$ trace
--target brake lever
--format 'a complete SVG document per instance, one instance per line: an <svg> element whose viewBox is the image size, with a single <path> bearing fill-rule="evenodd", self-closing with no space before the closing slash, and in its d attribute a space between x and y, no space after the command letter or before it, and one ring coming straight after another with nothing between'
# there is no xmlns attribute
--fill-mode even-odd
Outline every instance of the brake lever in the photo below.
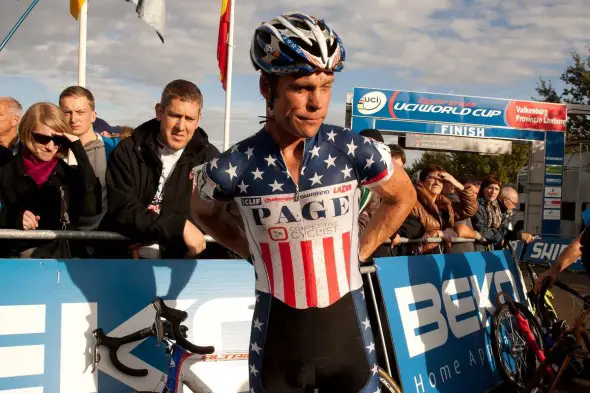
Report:
<svg viewBox="0 0 590 393"><path fill-rule="evenodd" d="M159 347L160 341L161 343L164 339L164 329L161 317L161 310L158 303L154 302L153 304L156 310L156 314L154 326L156 331L157 344Z"/></svg>
<svg viewBox="0 0 590 393"><path fill-rule="evenodd" d="M91 373L93 373L96 371L97 367L96 367L100 360L101 359L100 354L98 351L98 347L101 345L97 342L92 348L92 368Z"/></svg>

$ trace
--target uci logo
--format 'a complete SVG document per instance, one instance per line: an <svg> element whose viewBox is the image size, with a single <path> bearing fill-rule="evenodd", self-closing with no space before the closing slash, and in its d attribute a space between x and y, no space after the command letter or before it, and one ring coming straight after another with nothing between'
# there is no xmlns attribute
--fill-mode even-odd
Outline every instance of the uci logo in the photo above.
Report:
<svg viewBox="0 0 590 393"><path fill-rule="evenodd" d="M385 106L387 99L386 95L382 92L378 91L374 91L364 95L358 102L357 108L360 113L364 115L369 115L374 114L378 112Z"/></svg>

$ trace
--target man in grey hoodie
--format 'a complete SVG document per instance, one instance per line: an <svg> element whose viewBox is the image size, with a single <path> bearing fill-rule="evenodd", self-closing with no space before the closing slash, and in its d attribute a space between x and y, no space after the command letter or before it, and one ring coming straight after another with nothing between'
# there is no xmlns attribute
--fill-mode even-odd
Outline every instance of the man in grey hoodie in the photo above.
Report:
<svg viewBox="0 0 590 393"><path fill-rule="evenodd" d="M79 230L86 231L92 231L98 229L102 220L108 209L108 202L105 176L108 158L111 152L118 142L118 138L103 138L99 133L94 131L93 124L97 118L95 110L95 100L93 94L86 88L79 86L70 86L61 93L59 99L59 104L67 119L74 135L78 136L84 148L100 184L100 188L97 187L101 193L102 208L100 214L92 217L85 217L80 220ZM72 165L76 165L71 154L67 161Z"/></svg>

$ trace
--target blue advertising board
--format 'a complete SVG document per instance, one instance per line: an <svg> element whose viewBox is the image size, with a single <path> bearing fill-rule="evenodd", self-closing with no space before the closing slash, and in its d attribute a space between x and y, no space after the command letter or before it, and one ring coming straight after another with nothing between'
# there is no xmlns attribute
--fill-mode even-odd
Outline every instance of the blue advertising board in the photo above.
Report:
<svg viewBox="0 0 590 393"><path fill-rule="evenodd" d="M544 202L541 220L542 234L547 235L555 235L560 233L561 205L561 188L563 180L563 163L567 114L567 105L521 100L513 100L421 92L354 87L352 101L352 129L357 132L369 128L401 133L420 133L472 138L487 138L530 141L544 141L546 146L544 186Z"/></svg>
<svg viewBox="0 0 590 393"><path fill-rule="evenodd" d="M559 235L560 230L561 212L561 201L564 172L565 135L562 133L555 133L549 132L545 134L545 164L543 217L542 226L544 235Z"/></svg>
<svg viewBox="0 0 590 393"><path fill-rule="evenodd" d="M393 341L403 391L407 393L482 393L492 389L501 383L501 378L497 370L491 350L489 326L495 303L496 294L501 291L508 293L516 300L524 300L524 294L521 279L510 252L496 252L455 254L409 257L381 258L376 260L379 279Z"/></svg>
<svg viewBox="0 0 590 393"><path fill-rule="evenodd" d="M152 325L156 313L150 303L158 295L170 306L186 310L189 316L184 323L188 328L189 340L199 345L214 345L215 354L202 356L190 369L216 392L249 392L247 358L254 303L254 274L252 266L244 260L168 260L164 261L154 260L0 260L0 391L36 393L128 393L132 391L160 391L168 366L164 345L157 346L153 338L121 347L118 352L120 360L132 367L148 369L146 377L129 377L114 368L105 349L101 347L101 357L97 372L91 373L91 349L94 345L93 330L100 326L109 335L119 337Z"/></svg>
<svg viewBox="0 0 590 393"><path fill-rule="evenodd" d="M574 240L573 238L551 237L547 237L542 239L536 240L527 245L527 247L521 260L536 263L547 263L554 264L559 256L568 245ZM569 269L573 271L584 271L584 267L580 259L577 259L575 263L569 266ZM521 253L522 242L516 252Z"/></svg>

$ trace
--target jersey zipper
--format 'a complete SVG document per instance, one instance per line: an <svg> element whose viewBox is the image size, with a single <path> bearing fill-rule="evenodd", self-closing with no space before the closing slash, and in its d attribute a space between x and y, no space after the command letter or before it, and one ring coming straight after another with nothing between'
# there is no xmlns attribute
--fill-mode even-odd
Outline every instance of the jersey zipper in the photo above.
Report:
<svg viewBox="0 0 590 393"><path fill-rule="evenodd" d="M295 190L294 201L297 202L299 201L299 186L297 182L296 184L290 173L289 169L286 164L286 162L282 153L279 148L279 152L281 157L281 164L284 168L290 180L294 183L296 191ZM301 164L303 168L303 161L305 157L305 148L303 154Z"/></svg>

